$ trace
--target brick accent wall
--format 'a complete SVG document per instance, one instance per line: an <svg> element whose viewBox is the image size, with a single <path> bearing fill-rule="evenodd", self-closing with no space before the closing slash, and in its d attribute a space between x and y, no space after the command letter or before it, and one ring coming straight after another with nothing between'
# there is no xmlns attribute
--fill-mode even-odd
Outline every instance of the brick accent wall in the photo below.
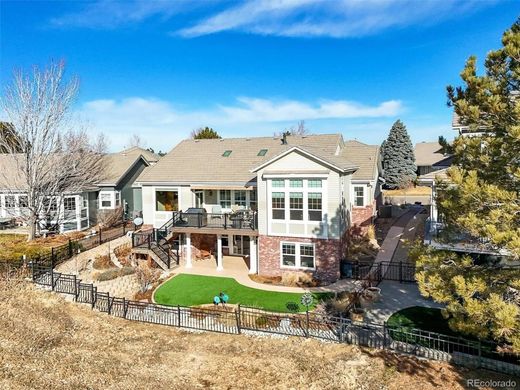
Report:
<svg viewBox="0 0 520 390"><path fill-rule="evenodd" d="M297 272L312 272L314 277L325 283L331 283L337 281L340 276L340 264L342 248L342 240L307 238L285 237L260 235L258 240L259 254L259 274L267 276L280 276L284 273ZM280 244L282 241L287 242L315 243L315 271L308 271L300 269L287 269L281 267L280 252Z"/></svg>
<svg viewBox="0 0 520 390"><path fill-rule="evenodd" d="M372 219L374 215L375 208L376 206L374 201L374 204L363 207L353 207L352 210L351 217L352 227L359 227L364 232L372 222Z"/></svg>

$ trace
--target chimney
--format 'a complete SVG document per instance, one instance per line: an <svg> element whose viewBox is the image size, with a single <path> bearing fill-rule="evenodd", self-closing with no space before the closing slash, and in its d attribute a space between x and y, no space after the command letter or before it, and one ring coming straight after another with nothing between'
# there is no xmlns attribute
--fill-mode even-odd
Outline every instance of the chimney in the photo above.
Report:
<svg viewBox="0 0 520 390"><path fill-rule="evenodd" d="M281 142L282 140L282 145L287 145L287 132L283 132Z"/></svg>

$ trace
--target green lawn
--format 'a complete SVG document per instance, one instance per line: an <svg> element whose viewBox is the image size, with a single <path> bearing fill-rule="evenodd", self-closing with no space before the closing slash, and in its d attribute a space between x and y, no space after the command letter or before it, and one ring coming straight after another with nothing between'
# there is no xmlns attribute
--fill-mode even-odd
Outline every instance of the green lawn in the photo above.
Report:
<svg viewBox="0 0 520 390"><path fill-rule="evenodd" d="M451 336L464 336L450 329L447 320L443 318L440 309L415 306L413 307L406 308L395 313L388 319L387 324L392 327L400 327L420 329L422 330L439 333Z"/></svg>
<svg viewBox="0 0 520 390"><path fill-rule="evenodd" d="M304 311L305 307L300 304L301 293L287 293L267 291L248 287L240 284L233 278L181 274L174 277L160 286L154 294L154 298L157 303L168 305L195 306L206 304L212 304L214 296L222 292L228 295L230 304L240 304L248 306L252 306L271 311L282 312L290 312L286 306L290 302L297 303L300 311ZM331 294L325 293L313 294L315 304L318 300L327 298Z"/></svg>

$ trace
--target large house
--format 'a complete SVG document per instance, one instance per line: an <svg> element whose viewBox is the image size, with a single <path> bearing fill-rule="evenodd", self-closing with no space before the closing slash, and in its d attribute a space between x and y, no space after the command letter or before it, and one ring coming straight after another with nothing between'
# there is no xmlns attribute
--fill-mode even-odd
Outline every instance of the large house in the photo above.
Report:
<svg viewBox="0 0 520 390"><path fill-rule="evenodd" d="M432 142L420 142L415 145L414 153L416 161L417 173L419 177L430 173L448 168L452 163L453 157L449 154L444 153L442 146L436 141Z"/></svg>
<svg viewBox="0 0 520 390"><path fill-rule="evenodd" d="M80 192L63 194L50 196L43 200L46 204L47 215L41 216L40 229L54 229L64 232L84 230L96 224L101 213L105 213L122 205L129 216L140 214L141 210L140 188L134 188L133 185L136 178L145 168L158 161L158 156L146 150L139 148L132 148L121 152L101 156L105 170L105 178L98 183L94 183ZM13 220L23 224L23 216L27 211L27 195L24 186L23 174L19 170L19 166L15 161L22 155L0 154L0 168L2 173L0 177L0 221L6 223Z"/></svg>
<svg viewBox="0 0 520 390"><path fill-rule="evenodd" d="M145 169L136 181L142 192L142 209L144 224L154 228L154 243L144 249L160 264L169 248L168 240L177 240L181 245L185 267L191 267L193 251L202 250L214 254L217 260L217 269L224 269L223 255L239 255L245 258L250 272L268 276L280 276L283 272L307 271L326 283L339 279L340 261L344 253L347 230L355 224L366 225L371 222L376 210L376 203L380 192L378 179L380 169L379 148L354 141L344 141L340 134L322 135L224 139L186 140L181 142L156 164Z"/></svg>

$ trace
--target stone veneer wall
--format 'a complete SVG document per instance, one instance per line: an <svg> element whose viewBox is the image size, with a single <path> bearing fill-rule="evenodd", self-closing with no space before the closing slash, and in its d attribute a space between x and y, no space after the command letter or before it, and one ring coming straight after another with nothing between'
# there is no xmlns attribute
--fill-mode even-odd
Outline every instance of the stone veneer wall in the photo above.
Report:
<svg viewBox="0 0 520 390"><path fill-rule="evenodd" d="M308 238L287 237L260 235L258 240L259 252L259 274L267 276L280 276L284 273L297 272L309 272L313 273L314 277L323 282L332 283L339 279L340 275L340 265L342 248L342 244L341 240L328 239ZM280 251L280 244L282 241L287 242L315 243L315 264L316 268L313 272L302 269L291 269L281 268Z"/></svg>

